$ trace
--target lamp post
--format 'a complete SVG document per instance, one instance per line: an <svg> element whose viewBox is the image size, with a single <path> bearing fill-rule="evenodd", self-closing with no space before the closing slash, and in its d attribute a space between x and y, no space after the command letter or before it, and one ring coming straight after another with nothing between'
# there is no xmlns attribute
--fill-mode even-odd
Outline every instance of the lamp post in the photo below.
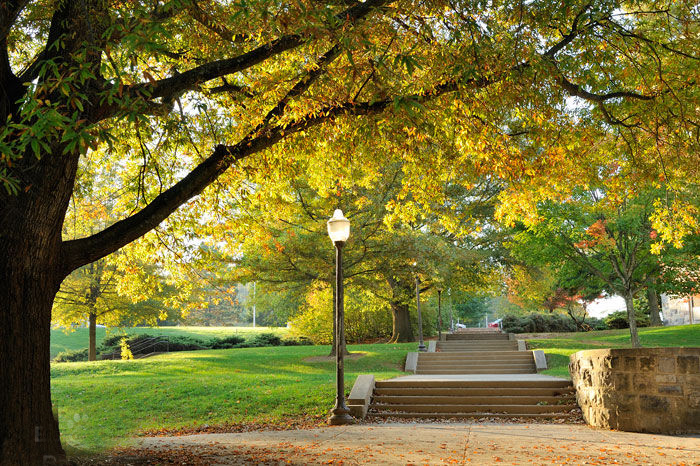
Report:
<svg viewBox="0 0 700 466"><path fill-rule="evenodd" d="M441 334L442 326L441 305L441 294L443 290L440 286L437 290L438 294L438 341L442 341Z"/></svg>
<svg viewBox="0 0 700 466"><path fill-rule="evenodd" d="M423 352L427 351L423 338L422 317L420 303L420 280L416 270L415 276L416 286L416 298L417 312L418 322L419 340L418 351ZM414 269L417 264L418 263L414 262Z"/></svg>
<svg viewBox="0 0 700 466"><path fill-rule="evenodd" d="M450 310L450 332L454 332L455 328L454 321L454 311L453 313L454 308L454 304L452 300L451 291L451 287L448 291Z"/></svg>
<svg viewBox="0 0 700 466"><path fill-rule="evenodd" d="M342 425L351 423L353 420L345 403L344 382L344 349L342 345L344 330L343 276L342 265L342 248L349 237L350 229L350 223L340 209L336 209L332 217L327 221L328 234L335 246L336 254L336 282L335 305L335 321L336 333L335 337L336 367L336 381L337 389L335 405L328 420L330 425Z"/></svg>

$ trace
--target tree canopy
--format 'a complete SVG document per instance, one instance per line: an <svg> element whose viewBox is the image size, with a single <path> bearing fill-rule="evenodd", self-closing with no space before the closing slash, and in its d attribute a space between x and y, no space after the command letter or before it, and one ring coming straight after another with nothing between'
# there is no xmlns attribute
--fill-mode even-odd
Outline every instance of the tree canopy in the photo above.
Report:
<svg viewBox="0 0 700 466"><path fill-rule="evenodd" d="M194 226L202 223L198 213L216 205L220 190L236 190L255 175L270 185L287 178L289 170L300 170L326 191L354 182L348 159L376 169L399 157L406 164L405 201L395 213L409 220L432 205L455 230L444 188L447 183L468 186L478 174L509 180L509 191L501 196L504 215L533 216L535 200L566 195L570 185L585 183L596 175L589 167L605 166L618 177L662 183L670 195L654 209L660 237L671 244L696 227L688 182L698 176L698 12L696 2L578 1L550 2L368 0L364 2L303 0L286 3L263 0L241 3L214 0L130 1L9 0L0 5L0 230L0 292L0 302L9 303L0 316L0 335L16 353L0 361L0 379L11 381L0 389L0 405L10 407L0 414L0 454L6 463L32 463L46 455L62 455L56 422L52 419L49 386L48 337L52 302L62 280L72 272L137 240L166 220ZM75 239L61 238L62 226L81 168L87 161L114 166L114 174L132 187L123 203L131 206L114 223ZM34 442L37 427L46 441Z"/></svg>

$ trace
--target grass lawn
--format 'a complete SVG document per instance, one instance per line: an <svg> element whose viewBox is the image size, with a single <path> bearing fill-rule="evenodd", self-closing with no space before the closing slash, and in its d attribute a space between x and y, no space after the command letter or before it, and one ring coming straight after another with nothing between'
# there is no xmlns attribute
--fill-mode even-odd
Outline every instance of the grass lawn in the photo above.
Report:
<svg viewBox="0 0 700 466"><path fill-rule="evenodd" d="M527 339L529 349L541 349L546 353L549 368L542 373L569 378L568 366L569 356L578 351L587 349L620 348L631 347L629 329L613 330L573 333L551 334L552 338ZM651 327L638 329L641 344L645 347L700 347L700 324L692 325L665 327Z"/></svg>
<svg viewBox="0 0 700 466"><path fill-rule="evenodd" d="M97 327L96 332L96 338L98 347L106 336L129 334L142 334L180 336L189 336L203 339L218 338L236 334L245 336L260 333L274 333L283 337L287 335L288 329L284 327L212 327L179 326L175 327L153 327L113 328L107 329ZM88 328L78 328L70 332L59 328L51 330L51 359L60 352L68 350L78 350L88 348Z"/></svg>
<svg viewBox="0 0 700 466"><path fill-rule="evenodd" d="M52 399L58 410L62 439L69 452L96 453L117 445L128 443L129 439L145 430L173 429L207 424L212 425L231 423L282 423L326 414L333 406L335 381L335 361L312 362L306 358L328 355L331 346L300 346L230 349L172 353L134 361L106 361L52 364ZM349 345L350 351L368 353L359 359L346 359L346 391L350 390L358 373L371 373L380 378L389 378L402 374L401 370L407 351L415 349L415 343L389 344Z"/></svg>

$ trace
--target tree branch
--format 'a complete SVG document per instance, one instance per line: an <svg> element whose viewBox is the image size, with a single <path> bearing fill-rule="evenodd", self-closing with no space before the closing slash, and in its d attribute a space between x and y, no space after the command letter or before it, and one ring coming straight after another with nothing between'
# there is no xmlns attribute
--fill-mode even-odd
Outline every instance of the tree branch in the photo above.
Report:
<svg viewBox="0 0 700 466"><path fill-rule="evenodd" d="M29 2L28 0L3 1L0 5L0 41L4 41L19 15L24 8Z"/></svg>
<svg viewBox="0 0 700 466"><path fill-rule="evenodd" d="M306 38L298 34L291 34L279 38L236 57L210 62L176 75L149 83L142 83L125 87L125 92L135 97L140 96L147 96L151 99L158 98L168 99L194 88L204 82L247 69L277 55L305 44ZM377 8L385 4L389 0L367 0L366 2L355 5L334 16L341 25L347 22L354 22L366 16Z"/></svg>
<svg viewBox="0 0 700 466"><path fill-rule="evenodd" d="M230 167L233 163L270 147L285 137L311 128L339 117L377 114L394 105L398 101L405 100L424 103L446 93L455 91L462 87L473 89L480 89L500 81L512 72L521 68L521 63L500 76L471 78L461 83L452 80L444 82L423 93L372 102L356 103L352 102L324 107L304 117L288 123L267 128L256 128L234 146L218 145L212 154L181 180L158 196L139 212L114 224L103 231L89 237L63 242L62 247L62 272L66 275L76 268L105 256L128 244L154 228L179 207L200 193ZM307 81L302 80L301 88L311 84ZM285 102L286 95L275 108ZM295 92L296 86L289 93Z"/></svg>
<svg viewBox="0 0 700 466"><path fill-rule="evenodd" d="M647 101L652 100L656 97L652 95L644 95L629 91L618 91L602 94L598 94L587 91L580 86L569 81L558 68L559 76L557 79L562 88L570 94L588 101L598 103L603 103L608 100L619 98L627 98Z"/></svg>

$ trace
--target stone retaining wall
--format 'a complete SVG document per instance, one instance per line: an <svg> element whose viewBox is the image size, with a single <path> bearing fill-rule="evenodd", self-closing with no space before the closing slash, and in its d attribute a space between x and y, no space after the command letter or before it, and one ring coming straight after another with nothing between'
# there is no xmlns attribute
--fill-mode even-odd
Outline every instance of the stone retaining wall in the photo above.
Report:
<svg viewBox="0 0 700 466"><path fill-rule="evenodd" d="M624 349L606 349L581 351L571 355L569 368L576 391L578 401L586 421L593 426L626 431L662 433L700 433L700 348L628 348Z"/></svg>

